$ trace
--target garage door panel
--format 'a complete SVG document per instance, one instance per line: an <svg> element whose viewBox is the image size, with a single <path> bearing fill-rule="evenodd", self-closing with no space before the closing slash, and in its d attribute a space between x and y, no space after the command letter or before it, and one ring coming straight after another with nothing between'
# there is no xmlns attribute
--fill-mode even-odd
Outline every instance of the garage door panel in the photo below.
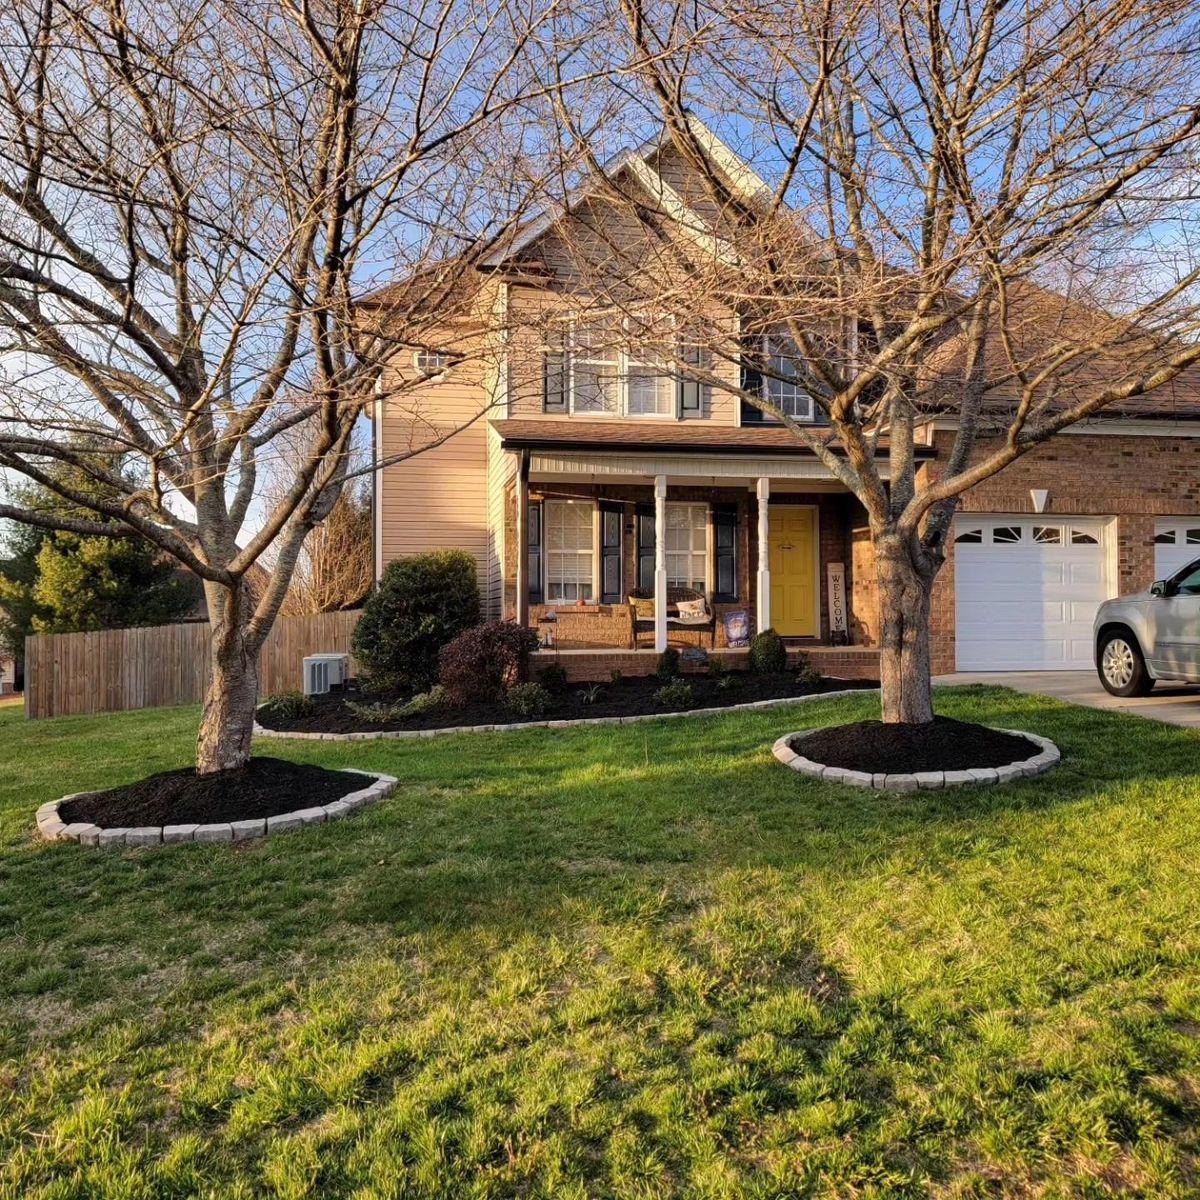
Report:
<svg viewBox="0 0 1200 1200"><path fill-rule="evenodd" d="M1200 518L1165 518L1157 521L1155 527L1155 579L1164 579L1175 575L1190 563L1200 557Z"/></svg>
<svg viewBox="0 0 1200 1200"><path fill-rule="evenodd" d="M1097 607L1108 595L1102 521L972 517L962 519L962 527L982 532L982 542L955 544L956 638L957 664L960 670L1090 669L1092 665L1092 625ZM1001 541L991 540L994 528L1002 528ZM1041 532L1035 541L1034 528Z"/></svg>

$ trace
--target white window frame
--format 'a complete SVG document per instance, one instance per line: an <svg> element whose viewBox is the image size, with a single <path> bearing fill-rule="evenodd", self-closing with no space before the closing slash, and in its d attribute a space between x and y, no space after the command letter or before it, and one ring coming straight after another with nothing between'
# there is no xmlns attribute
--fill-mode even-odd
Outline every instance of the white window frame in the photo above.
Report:
<svg viewBox="0 0 1200 1200"><path fill-rule="evenodd" d="M546 498L543 503L542 521L543 561L542 569L543 577L542 582L543 602L549 605L574 605L580 597L555 594L551 582L551 560L554 555L564 557L569 554L579 559L587 555L590 560L590 583L588 593L584 598L590 603L597 603L599 592L597 544L598 540L597 521L598 505L593 501ZM553 510L558 509L588 510L590 538L587 550L566 551L550 549L550 532Z"/></svg>
<svg viewBox="0 0 1200 1200"><path fill-rule="evenodd" d="M589 348L580 346L579 330L600 321L590 322L578 316L570 319L566 346L568 366L568 413L572 416L601 419L622 419L672 421L679 421L678 381L669 364L665 364L632 352L627 338L622 337L619 345L606 352L606 358L593 358L589 356ZM579 361L601 365L613 365L616 377L616 403L612 410L577 409L576 365ZM633 411L630 406L630 382L631 368L655 367L666 367L657 378L670 380L669 397L666 412L645 412ZM626 335L629 331L630 319L621 318L621 329ZM670 325L674 330L674 319Z"/></svg>
<svg viewBox="0 0 1200 1200"><path fill-rule="evenodd" d="M810 423L815 420L815 405L812 395L806 390L795 384L788 383L770 374L762 374L763 399L785 413L788 417L799 422ZM782 339L791 340L784 335L767 333L763 335L762 350L764 362L770 367L773 359L783 359L791 357L774 349L773 343ZM789 412L785 402L789 400L794 401L801 397L807 404L807 412ZM790 396L772 395L771 388L786 389L790 392Z"/></svg>
<svg viewBox="0 0 1200 1200"><path fill-rule="evenodd" d="M711 506L707 502L691 501L668 501L666 505L668 515L666 527L660 533L664 540L664 560L667 565L668 587L687 587L697 590L707 597L711 590L711 575L713 562ZM697 549L695 545L696 526L690 525L689 547L687 551L673 551L665 544L670 523L669 513L680 509L699 510L702 520L701 535L702 549ZM689 560L689 570L695 564L691 561L698 555L703 555L703 575L700 586L696 588L694 579L690 578L687 582L672 579L670 559L685 554Z"/></svg>
<svg viewBox="0 0 1200 1200"><path fill-rule="evenodd" d="M451 357L449 351L420 348L413 351L413 362L415 370L424 378L438 380L445 377L451 367ZM433 364L429 360L436 360Z"/></svg>

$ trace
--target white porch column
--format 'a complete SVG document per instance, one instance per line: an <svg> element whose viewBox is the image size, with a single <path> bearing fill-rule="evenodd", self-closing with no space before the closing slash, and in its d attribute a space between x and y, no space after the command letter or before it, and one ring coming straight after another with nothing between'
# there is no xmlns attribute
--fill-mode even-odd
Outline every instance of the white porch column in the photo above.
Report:
<svg viewBox="0 0 1200 1200"><path fill-rule="evenodd" d="M654 611L655 619L655 651L660 654L667 649L667 575L665 557L666 499L667 489L667 476L658 474L655 478L654 492L655 496L655 572L654 581L655 603Z"/></svg>
<svg viewBox="0 0 1200 1200"><path fill-rule="evenodd" d="M757 582L757 621L756 632L760 632L771 627L769 552L769 506L770 482L768 477L759 477L756 484L756 493L758 504L758 559Z"/></svg>
<svg viewBox="0 0 1200 1200"><path fill-rule="evenodd" d="M516 538L517 544L515 617L518 624L524 627L529 625L529 450L522 450L519 457L516 485Z"/></svg>

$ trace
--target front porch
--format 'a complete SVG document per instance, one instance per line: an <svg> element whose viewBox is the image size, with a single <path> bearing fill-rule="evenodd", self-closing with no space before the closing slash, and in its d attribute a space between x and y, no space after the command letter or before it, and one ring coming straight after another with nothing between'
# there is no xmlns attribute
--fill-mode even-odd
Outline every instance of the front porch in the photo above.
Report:
<svg viewBox="0 0 1200 1200"><path fill-rule="evenodd" d="M869 566L861 505L822 465L810 459L746 460L733 456L663 460L652 455L539 453L520 449L505 497L504 615L538 631L543 655L555 656L574 678L607 678L614 667L626 674L645 674L666 647L695 647L735 655L756 632L772 627L797 651L809 653L825 674L877 675Z"/></svg>

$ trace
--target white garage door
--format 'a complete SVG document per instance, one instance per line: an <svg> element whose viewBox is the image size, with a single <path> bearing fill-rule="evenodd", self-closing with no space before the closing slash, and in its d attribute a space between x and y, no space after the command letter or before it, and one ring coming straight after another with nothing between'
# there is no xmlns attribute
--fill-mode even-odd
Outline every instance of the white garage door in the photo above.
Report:
<svg viewBox="0 0 1200 1200"><path fill-rule="evenodd" d="M955 525L956 657L958 670L1092 669L1092 625L1098 604L1111 595L1105 532L1107 520L960 516Z"/></svg>
<svg viewBox="0 0 1200 1200"><path fill-rule="evenodd" d="M1164 519L1156 522L1155 537L1155 580L1169 578L1189 563L1200 557L1200 518L1186 518Z"/></svg>

